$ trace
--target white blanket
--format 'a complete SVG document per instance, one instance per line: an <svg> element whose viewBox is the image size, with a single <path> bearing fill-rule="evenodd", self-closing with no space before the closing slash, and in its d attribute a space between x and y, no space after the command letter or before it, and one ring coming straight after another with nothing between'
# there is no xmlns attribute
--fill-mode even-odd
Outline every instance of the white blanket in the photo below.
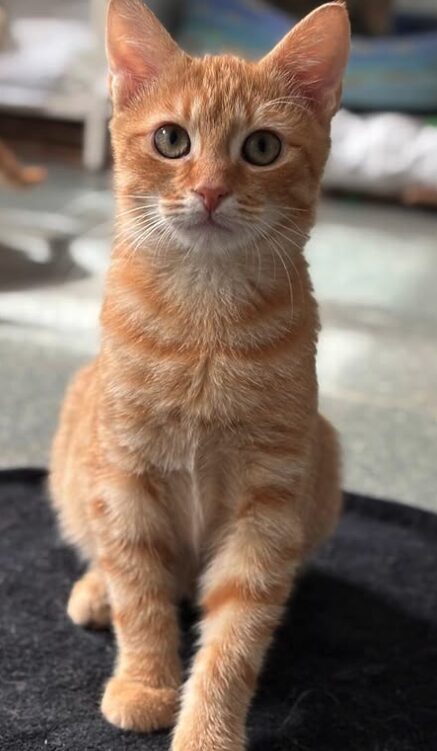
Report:
<svg viewBox="0 0 437 751"><path fill-rule="evenodd" d="M332 150L325 174L324 183L327 188L364 192L387 197L397 197L405 192L410 186L437 189L437 127L409 115L386 113L367 115L357 115L342 109L334 119L332 129Z"/></svg>

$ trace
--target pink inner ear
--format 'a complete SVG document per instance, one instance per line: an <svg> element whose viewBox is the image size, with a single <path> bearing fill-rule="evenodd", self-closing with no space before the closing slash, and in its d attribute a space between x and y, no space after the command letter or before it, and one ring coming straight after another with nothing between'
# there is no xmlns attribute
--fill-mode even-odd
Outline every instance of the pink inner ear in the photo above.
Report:
<svg viewBox="0 0 437 751"><path fill-rule="evenodd" d="M317 9L296 26L274 49L264 60L282 72L294 93L298 92L312 100L324 115L332 116L338 106L341 91L342 79L348 60L350 47L350 24L346 9L343 4L331 3Z"/></svg>
<svg viewBox="0 0 437 751"><path fill-rule="evenodd" d="M111 94L119 107L125 105L130 101L131 101L141 88L142 81L125 72L120 74L110 74L110 88Z"/></svg>
<svg viewBox="0 0 437 751"><path fill-rule="evenodd" d="M297 61L294 71L294 88L298 88L303 95L310 101L328 111L337 108L341 94L343 69L337 70L333 69L322 64L306 65L301 64Z"/></svg>
<svg viewBox="0 0 437 751"><path fill-rule="evenodd" d="M122 104L131 98L150 72L145 55L144 58L138 48L139 42L135 35L133 19L117 12L116 3L112 3L109 9L107 27L107 46L108 60L110 69L112 94L116 97L118 104ZM136 34L138 35L138 28Z"/></svg>
<svg viewBox="0 0 437 751"><path fill-rule="evenodd" d="M132 46L124 42L119 45L117 59L113 64L111 75L115 82L115 86L120 99L124 102L132 98L146 81L156 78L157 74L157 67L152 64L146 57L142 57L140 53Z"/></svg>
<svg viewBox="0 0 437 751"><path fill-rule="evenodd" d="M149 81L157 78L172 56L181 52L176 44L151 11L139 0L110 0L107 22L107 53L112 79L112 88L117 104L122 104L134 96L140 87Z"/></svg>
<svg viewBox="0 0 437 751"><path fill-rule="evenodd" d="M122 23L116 23L120 20L115 18L115 22L108 26L108 54L110 66L115 74L128 74L134 78L143 79L151 75L156 75L159 57L159 49L154 49L156 45L148 36L145 31L140 29L136 31Z"/></svg>

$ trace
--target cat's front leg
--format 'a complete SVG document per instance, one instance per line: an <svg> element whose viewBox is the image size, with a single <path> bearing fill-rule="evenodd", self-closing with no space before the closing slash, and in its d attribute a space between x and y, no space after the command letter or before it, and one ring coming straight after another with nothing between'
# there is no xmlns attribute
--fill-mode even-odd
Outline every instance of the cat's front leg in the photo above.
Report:
<svg viewBox="0 0 437 751"><path fill-rule="evenodd" d="M115 672L105 688L101 708L107 720L118 727L144 732L172 726L177 708L181 672L178 651L179 640L174 580L172 539L167 507L158 482L149 476L135 476L112 467L100 472L99 497L91 504L90 513L97 540L100 568L104 573L107 581L113 621L118 647L118 655Z"/></svg>
<svg viewBox="0 0 437 751"><path fill-rule="evenodd" d="M192 672L184 691L182 706L173 741L172 751L243 751L246 745L245 738L246 716L266 650L279 623L302 555L302 537L299 517L296 511L296 493L279 484L268 483L248 488L241 500L228 536L206 573L203 583L201 637L201 647L194 661Z"/></svg>

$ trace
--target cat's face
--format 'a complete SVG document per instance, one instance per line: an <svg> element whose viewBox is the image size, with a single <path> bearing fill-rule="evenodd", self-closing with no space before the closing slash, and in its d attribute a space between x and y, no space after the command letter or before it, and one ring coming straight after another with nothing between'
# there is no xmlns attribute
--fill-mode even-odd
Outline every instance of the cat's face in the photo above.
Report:
<svg viewBox="0 0 437 751"><path fill-rule="evenodd" d="M230 56L191 59L180 51L149 12L137 7L136 0L113 0L113 7L124 4L139 13L147 33L153 23L153 45L158 47L146 62L136 47L132 65L140 67L145 84L138 85L139 75L115 78L113 85L115 112L112 128L119 199L122 207L121 218L138 247L157 240L174 243L189 251L227 252L256 245L267 237L293 242L309 223L329 145L329 119L335 107L333 100L338 88L338 80L327 98L324 90L318 113L308 104L305 89L281 71L277 59L283 51L276 51L259 63L248 63Z"/></svg>
<svg viewBox="0 0 437 751"><path fill-rule="evenodd" d="M139 102L135 109L115 117L113 128L120 190L138 210L130 213L132 228L138 238L152 227L152 234L164 233L186 248L216 250L243 247L260 239L274 227L286 226L286 220L307 212L313 201L328 148L328 136L296 99L295 103L276 79L267 72L233 58L211 58L203 60L188 60L165 74L155 92Z"/></svg>

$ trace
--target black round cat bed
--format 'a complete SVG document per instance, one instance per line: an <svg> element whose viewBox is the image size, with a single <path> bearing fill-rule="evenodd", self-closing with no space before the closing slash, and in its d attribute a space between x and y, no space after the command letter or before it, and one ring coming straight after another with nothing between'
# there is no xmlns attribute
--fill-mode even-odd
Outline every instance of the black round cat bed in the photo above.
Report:
<svg viewBox="0 0 437 751"><path fill-rule="evenodd" d="M249 719L250 751L437 751L437 517L408 507L347 495L345 513L335 537L303 572L286 618L267 660ZM120 732L107 724L99 714L98 705L103 684L112 667L114 648L111 633L83 631L71 625L64 612L70 585L80 572L73 554L59 541L45 497L45 474L37 470L0 471L0 652L0 749L4 751L160 751L168 748L169 738L167 732L145 736ZM193 615L183 611L184 647L188 661L193 641Z"/></svg>

